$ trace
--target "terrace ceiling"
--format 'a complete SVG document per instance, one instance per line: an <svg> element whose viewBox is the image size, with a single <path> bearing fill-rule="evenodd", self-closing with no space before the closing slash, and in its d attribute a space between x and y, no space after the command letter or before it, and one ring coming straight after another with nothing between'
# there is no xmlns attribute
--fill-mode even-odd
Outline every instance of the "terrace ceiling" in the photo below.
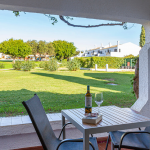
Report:
<svg viewBox="0 0 150 150"><path fill-rule="evenodd" d="M78 17L89 18L100 19L107 20L111 20L127 22L142 23L144 23L150 20L150 0L0 0L0 9L5 10L21 11L30 12L61 15Z"/></svg>

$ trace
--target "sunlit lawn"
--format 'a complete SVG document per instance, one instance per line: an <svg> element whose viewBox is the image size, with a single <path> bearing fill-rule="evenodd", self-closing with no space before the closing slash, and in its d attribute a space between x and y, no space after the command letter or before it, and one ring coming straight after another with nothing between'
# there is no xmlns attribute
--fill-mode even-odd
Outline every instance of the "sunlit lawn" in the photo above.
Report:
<svg viewBox="0 0 150 150"><path fill-rule="evenodd" d="M2 69L7 69L12 68L12 61L10 60L0 60L0 65L1 63L4 64L5 67Z"/></svg>
<svg viewBox="0 0 150 150"><path fill-rule="evenodd" d="M46 112L59 112L63 109L80 108L84 107L84 102L86 90L86 86L90 84L93 101L93 106L96 106L94 99L94 93L100 91L104 93L104 101L102 105L114 105L122 107L129 107L135 102L136 98L131 92L132 90L130 81L133 76L134 72L118 72L114 73L106 72L84 71L72 71L74 72L66 71L57 71L55 72L45 71L41 69L36 69L29 72L18 71L12 70L0 70L0 116L6 116L26 114L26 112L21 102L29 99L34 96L36 92L41 100L43 105ZM107 85L108 82L118 84L117 86Z"/></svg>
<svg viewBox="0 0 150 150"><path fill-rule="evenodd" d="M3 63L5 67L2 69L8 69L13 68L12 65L12 60L0 60L0 64ZM38 65L39 65L40 61L35 61L37 62L33 61Z"/></svg>

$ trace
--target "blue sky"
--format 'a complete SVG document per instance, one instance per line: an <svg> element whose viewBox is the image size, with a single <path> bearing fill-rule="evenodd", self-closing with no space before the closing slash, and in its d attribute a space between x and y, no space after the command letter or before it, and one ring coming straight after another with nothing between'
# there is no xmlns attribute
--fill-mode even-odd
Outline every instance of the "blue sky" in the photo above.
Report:
<svg viewBox="0 0 150 150"><path fill-rule="evenodd" d="M21 13L20 17L15 17L15 15L11 12L13 11L0 10L0 42L7 40L11 38L18 39L22 39L26 42L28 40L44 40L47 42L51 42L55 40L65 40L69 42L73 42L76 47L80 50L90 49L92 48L101 46L101 42L104 45L108 45L109 41L112 45L116 45L118 40L122 44L127 42L131 42L135 44L139 45L140 34L141 30L141 25L139 24L135 24L134 25L131 29L125 30L124 30L122 26L101 27L88 29L84 28L79 28L71 27L62 22L58 17L59 16L54 16L58 18L58 23L54 25L50 24L53 23L47 17L42 14L32 13ZM109 22L107 21L97 20L93 19L79 18L75 18L70 22L76 24L88 25L104 23ZM132 26L133 24L128 24L128 26Z"/></svg>

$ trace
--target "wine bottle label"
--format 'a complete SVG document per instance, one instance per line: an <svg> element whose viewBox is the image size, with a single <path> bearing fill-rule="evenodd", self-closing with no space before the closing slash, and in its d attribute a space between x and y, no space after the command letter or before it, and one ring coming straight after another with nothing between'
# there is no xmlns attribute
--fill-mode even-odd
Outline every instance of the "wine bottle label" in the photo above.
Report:
<svg viewBox="0 0 150 150"><path fill-rule="evenodd" d="M91 108L92 106L92 96L90 97L85 97L85 107L87 108Z"/></svg>

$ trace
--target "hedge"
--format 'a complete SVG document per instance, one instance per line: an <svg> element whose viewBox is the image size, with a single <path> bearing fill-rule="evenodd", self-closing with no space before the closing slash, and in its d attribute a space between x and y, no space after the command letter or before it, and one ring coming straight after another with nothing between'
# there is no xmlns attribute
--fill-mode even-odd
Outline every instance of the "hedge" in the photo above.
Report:
<svg viewBox="0 0 150 150"><path fill-rule="evenodd" d="M124 64L124 58L122 57L82 57L78 58L74 58L77 59L80 61L81 67L88 68L92 68L96 65L94 64L97 64L98 68L106 68L106 64L108 64L108 67L111 68L119 68L123 65L121 64Z"/></svg>
<svg viewBox="0 0 150 150"><path fill-rule="evenodd" d="M81 58L77 57L79 58L74 58L80 61L81 68L82 67L87 68L91 68L92 66L91 61L91 57L79 57Z"/></svg>

